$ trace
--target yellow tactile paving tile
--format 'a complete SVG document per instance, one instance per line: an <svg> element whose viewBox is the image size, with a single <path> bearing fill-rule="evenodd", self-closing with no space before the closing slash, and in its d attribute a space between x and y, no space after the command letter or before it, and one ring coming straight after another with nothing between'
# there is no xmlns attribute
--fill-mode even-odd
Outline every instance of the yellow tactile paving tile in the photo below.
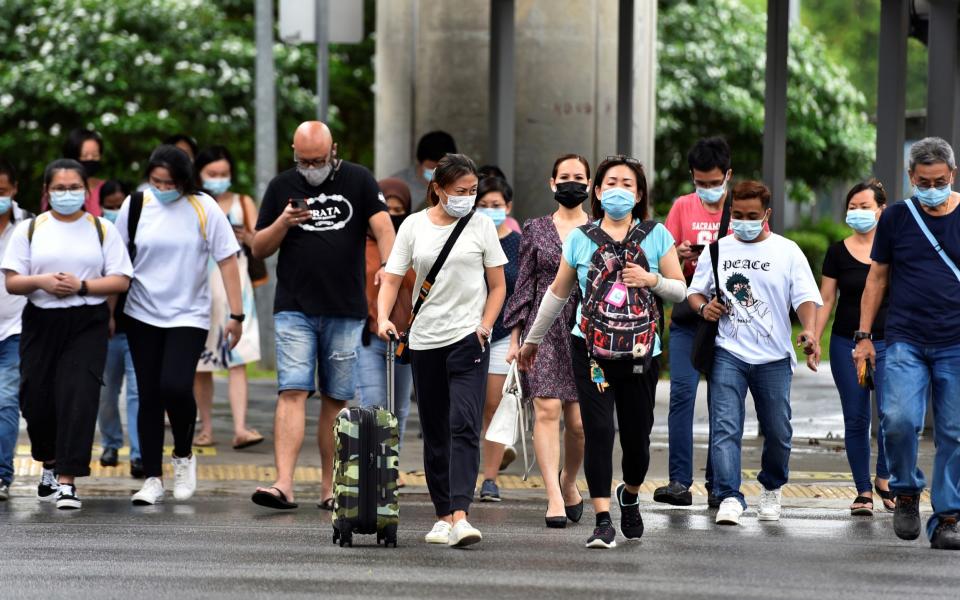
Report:
<svg viewBox="0 0 960 600"><path fill-rule="evenodd" d="M193 452L199 456L205 456L209 457L218 455L215 447L193 447ZM31 450L29 445L25 444L19 444L16 449L16 456L31 456ZM121 458L129 458L130 451L129 447L123 447L118 450L118 456ZM102 452L102 446L94 446L91 453L95 456L99 456ZM163 451L165 456L170 454L173 450L173 446L165 446Z"/></svg>

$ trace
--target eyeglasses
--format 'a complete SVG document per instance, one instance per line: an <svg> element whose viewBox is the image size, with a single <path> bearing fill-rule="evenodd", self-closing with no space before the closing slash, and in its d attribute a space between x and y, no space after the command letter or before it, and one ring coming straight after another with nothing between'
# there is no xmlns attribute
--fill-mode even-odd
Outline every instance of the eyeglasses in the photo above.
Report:
<svg viewBox="0 0 960 600"><path fill-rule="evenodd" d="M51 186L49 189L50 192L67 192L65 191L73 192L84 191L85 189L83 185L79 184L68 186L63 185Z"/></svg>
<svg viewBox="0 0 960 600"><path fill-rule="evenodd" d="M621 154L616 155L609 155L606 157L604 162L613 161L634 165L642 167L642 163L638 159Z"/></svg>
<svg viewBox="0 0 960 600"><path fill-rule="evenodd" d="M334 153L331 153L331 156L326 158L308 159L303 159L295 156L294 159L295 164L300 167L306 169L317 168L321 168L326 165L334 162L336 157Z"/></svg>

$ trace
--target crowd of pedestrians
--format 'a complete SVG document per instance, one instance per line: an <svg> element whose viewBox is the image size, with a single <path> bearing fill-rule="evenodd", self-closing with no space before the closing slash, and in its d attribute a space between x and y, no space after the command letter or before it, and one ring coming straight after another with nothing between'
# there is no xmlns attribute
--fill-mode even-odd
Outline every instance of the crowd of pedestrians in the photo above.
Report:
<svg viewBox="0 0 960 600"><path fill-rule="evenodd" d="M100 176L105 142L94 130L70 131L61 157L46 166L37 217L17 204L18 172L0 157L0 501L9 498L20 417L25 419L33 458L44 465L36 496L65 510L82 507L76 478L87 477L98 423L104 466L118 466L126 412L130 475L144 480L132 504L151 505L165 500L163 439L170 424L173 498L186 501L196 491L197 448L216 444L212 419L214 371L226 371L235 450L263 443L264 435L247 426L247 366L262 359L254 290L270 278L263 260L278 253L273 310L278 390L273 437L277 480L255 489L250 500L269 509L297 509L294 471L304 441L309 400L319 395L320 509L334 510L335 419L348 402L385 407L388 339L403 336L409 343L410 365L397 364L393 381L401 445L412 398L417 402L427 485L437 519L424 541L458 547L481 542L483 533L469 521L472 501L502 502L497 474L516 457L515 449L485 439L510 370L518 366L524 395L533 404L533 447L545 486L545 527L562 528L582 520L585 500L576 483L582 466L596 522L585 546L606 549L644 535L639 493L648 472L656 392L663 367L669 367L669 483L654 492L654 502L692 505L694 409L701 375L706 379L709 428L705 483L717 525L739 525L748 506L741 490L745 402L749 390L763 435L757 520L778 522L791 453L791 384L800 347L811 371L820 368L822 334L830 327L830 370L839 392L849 464L857 494L849 510L855 516L874 515L876 494L903 540L921 535L920 498L928 479L917 467L917 441L931 400L936 448L927 534L933 548L960 549L960 314L953 301L960 293L960 194L952 191L957 171L953 149L939 137L920 140L910 150L911 198L896 203L876 179L856 184L846 196L846 221L853 233L827 250L819 286L800 246L770 229L771 193L761 181L733 179L731 148L719 137L698 140L687 156L692 192L677 198L663 224L652 219L646 167L629 156L608 156L595 167L578 154L558 155L545 182L558 206L520 226L511 215L520 199L496 165L477 166L445 131L428 132L417 145L415 165L379 182L363 167L342 159L329 127L311 120L293 132L294 166L272 179L261 202L232 190L237 166L225 146L200 147L188 134L172 135L153 151L136 189ZM879 415L875 468L871 479L871 417ZM620 480L615 487L613 457L617 440L622 450ZM611 515L611 495L620 509L618 526Z"/></svg>

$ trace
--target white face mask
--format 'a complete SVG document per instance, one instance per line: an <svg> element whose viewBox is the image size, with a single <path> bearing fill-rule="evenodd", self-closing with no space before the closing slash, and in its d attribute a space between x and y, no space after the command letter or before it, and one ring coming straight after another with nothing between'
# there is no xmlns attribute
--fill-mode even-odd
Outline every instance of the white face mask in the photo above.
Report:
<svg viewBox="0 0 960 600"><path fill-rule="evenodd" d="M463 217L470 213L474 206L476 201L476 194L471 195L461 196L447 195L447 203L441 203L446 212L452 217L457 218Z"/></svg>

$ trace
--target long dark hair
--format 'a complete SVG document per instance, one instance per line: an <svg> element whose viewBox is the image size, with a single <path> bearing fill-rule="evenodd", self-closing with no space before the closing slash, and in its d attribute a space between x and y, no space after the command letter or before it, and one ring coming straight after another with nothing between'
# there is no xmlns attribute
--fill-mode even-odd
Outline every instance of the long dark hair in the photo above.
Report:
<svg viewBox="0 0 960 600"><path fill-rule="evenodd" d="M79 161L83 144L89 140L95 141L97 143L100 153L103 154L103 139L97 131L79 128L70 131L62 147L62 153L63 157Z"/></svg>
<svg viewBox="0 0 960 600"><path fill-rule="evenodd" d="M193 165L188 155L176 146L164 144L157 147L151 155L145 171L145 177L149 179L151 172L158 167L167 169L176 188L184 195L197 192L197 188L193 175Z"/></svg>
<svg viewBox="0 0 960 600"><path fill-rule="evenodd" d="M632 170L636 177L636 184L638 200L632 211L633 218L642 221L648 219L648 195L647 182L642 164L636 159L620 155L609 157L598 165L590 196L592 217L596 220L602 219L605 214L602 208L598 192L609 169L622 165L626 166Z"/></svg>
<svg viewBox="0 0 960 600"><path fill-rule="evenodd" d="M235 176L235 164L231 154L227 148L221 145L215 145L204 149L197 153L193 163L194 177L195 185L199 188L203 188L201 172L205 167L211 163L226 159L229 165L231 174L231 178Z"/></svg>
<svg viewBox="0 0 960 600"><path fill-rule="evenodd" d="M477 166L473 160L464 154L447 154L437 162L432 182L428 187L426 201L429 206L434 206L440 203L439 195L434 190L434 183L441 188L444 188L463 176L471 174L478 176Z"/></svg>

